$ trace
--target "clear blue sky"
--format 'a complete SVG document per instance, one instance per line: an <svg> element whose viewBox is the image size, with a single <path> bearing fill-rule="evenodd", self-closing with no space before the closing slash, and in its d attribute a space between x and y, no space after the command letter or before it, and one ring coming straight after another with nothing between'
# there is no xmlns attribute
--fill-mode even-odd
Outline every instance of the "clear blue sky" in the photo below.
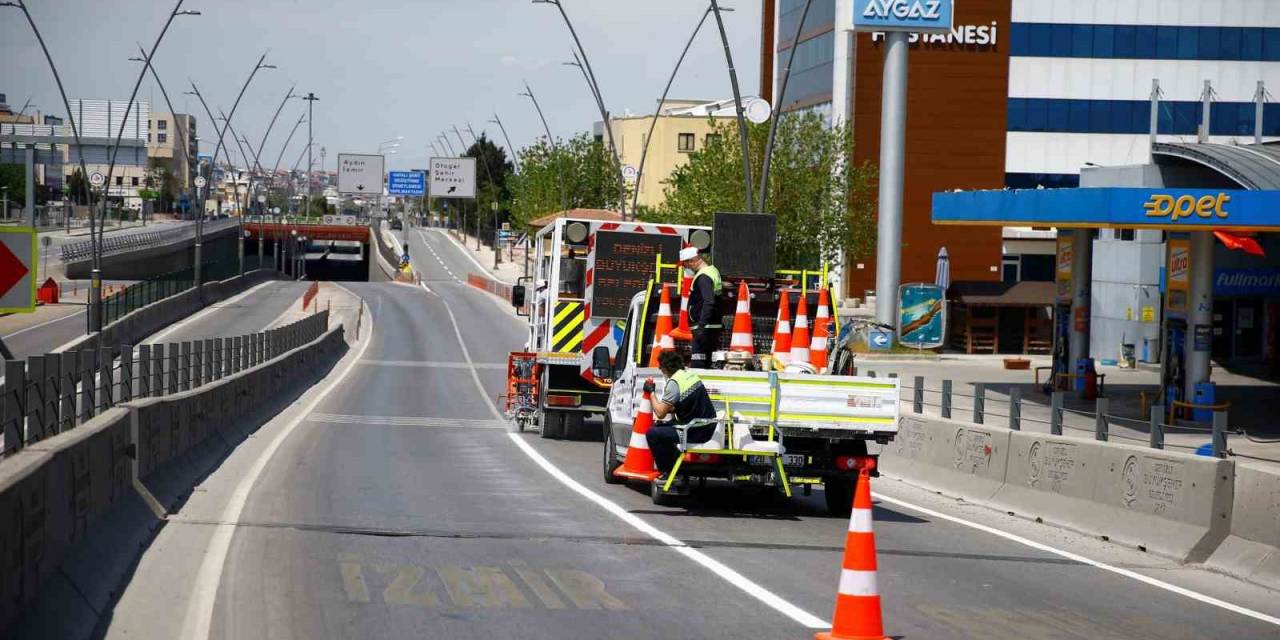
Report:
<svg viewBox="0 0 1280 640"><path fill-rule="evenodd" d="M156 56L156 66L178 110L197 115L204 137L214 138L198 103L182 94L191 76L214 108L229 110L241 83L262 51L270 47L269 61L280 69L260 71L235 117L236 129L256 143L289 86L316 93L315 139L327 149L327 168L332 170L338 152L372 152L381 140L406 136L397 154L388 157L390 168L425 167L428 142L454 123L461 128L467 120L501 142L501 134L487 122L497 110L518 148L540 135L541 126L527 99L516 96L526 79L539 97L555 136L588 130L598 113L578 69L559 64L571 59L572 43L555 7L521 0L187 0L182 8L203 11L202 17L178 17ZM610 111L651 112L681 48L707 5L700 0L563 0L588 52ZM69 97L126 99L140 67L128 61L140 42L149 48L173 4L158 0L26 0L61 70ZM19 10L2 7L0 17L0 88L16 111L30 96L43 114L65 112L50 73ZM731 92L714 20L708 20L672 91L672 98L728 98ZM758 93L760 2L739 0L725 19L745 95ZM264 155L273 159L306 103L291 100L269 138ZM166 110L161 95L148 78L138 94L156 110ZM286 153L285 165L296 161L305 139L305 124Z"/></svg>

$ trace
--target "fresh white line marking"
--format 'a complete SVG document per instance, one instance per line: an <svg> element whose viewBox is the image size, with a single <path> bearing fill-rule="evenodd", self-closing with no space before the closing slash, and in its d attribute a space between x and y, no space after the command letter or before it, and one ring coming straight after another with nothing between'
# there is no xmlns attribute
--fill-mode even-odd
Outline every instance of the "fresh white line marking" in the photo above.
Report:
<svg viewBox="0 0 1280 640"><path fill-rule="evenodd" d="M813 629L831 629L831 624L807 612L754 582L724 564L689 546L685 543L651 525L622 507L585 487L560 470L535 450L518 433L508 433L511 440L527 455L545 471L570 489L642 532L709 570L722 579L803 626Z"/></svg>
<svg viewBox="0 0 1280 640"><path fill-rule="evenodd" d="M1122 576L1223 609L1274 625L1280 626L1280 618L1275 617L1159 580L1134 571L1114 566L1067 551L1062 550L998 529L946 514L884 495L878 492L872 492L873 497L884 502L909 509L928 516L944 520L1006 539L1019 544Z"/></svg>
<svg viewBox="0 0 1280 640"><path fill-rule="evenodd" d="M146 340L143 344L153 344L163 341L165 337L189 324L218 311L224 306L236 303L263 288L269 285L280 281L271 280L255 286L237 295L210 305L205 308Z"/></svg>
<svg viewBox="0 0 1280 640"><path fill-rule="evenodd" d="M363 344L353 358L349 360L343 370L306 404L289 423L285 425L260 454L258 458L240 481L225 508L208 546L194 583L193 592L184 621L182 637L188 640L206 640L210 635L218 588L234 532L253 486L268 463L282 444L328 394L344 380L363 356L374 337L373 311L369 310L371 321Z"/></svg>
<svg viewBox="0 0 1280 640"><path fill-rule="evenodd" d="M803 626L813 629L830 629L831 624L807 612L754 582L729 567L655 527L611 501L588 489L570 477L537 452L519 434L508 432L509 436L515 445L551 476L569 488L645 534L670 547L677 552L707 569L722 579ZM484 404L497 419L505 421L505 417L488 400L487 392L482 384L452 311L446 303L445 308L449 316L465 360L471 366L470 371L477 387L485 400Z"/></svg>
<svg viewBox="0 0 1280 640"><path fill-rule="evenodd" d="M64 321L68 319L78 317L86 311L80 310L67 315L40 323L29 327L24 328L9 334L2 336L3 339L7 339L51 324Z"/></svg>

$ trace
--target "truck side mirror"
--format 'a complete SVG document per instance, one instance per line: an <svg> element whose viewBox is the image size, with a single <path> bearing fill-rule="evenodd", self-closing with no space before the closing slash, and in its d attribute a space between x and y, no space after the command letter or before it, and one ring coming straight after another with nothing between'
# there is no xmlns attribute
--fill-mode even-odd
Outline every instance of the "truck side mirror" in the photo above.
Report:
<svg viewBox="0 0 1280 640"><path fill-rule="evenodd" d="M517 309L525 307L526 297L526 286L517 284L512 287L511 294L511 305Z"/></svg>
<svg viewBox="0 0 1280 640"><path fill-rule="evenodd" d="M610 359L610 353L608 348L604 346L597 346L592 352L592 372L598 378L613 379L613 368Z"/></svg>

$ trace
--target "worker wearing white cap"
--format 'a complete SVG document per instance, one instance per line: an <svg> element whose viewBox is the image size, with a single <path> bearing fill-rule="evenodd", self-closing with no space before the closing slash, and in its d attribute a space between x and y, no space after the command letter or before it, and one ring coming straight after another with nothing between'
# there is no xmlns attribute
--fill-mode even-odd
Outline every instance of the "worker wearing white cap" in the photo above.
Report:
<svg viewBox="0 0 1280 640"><path fill-rule="evenodd" d="M692 334L691 357L690 368L701 369L710 368L711 353L718 348L723 327L718 304L722 286L720 273L714 266L706 262L695 247L686 244L679 254L680 260L684 267L694 274L688 301L688 313Z"/></svg>

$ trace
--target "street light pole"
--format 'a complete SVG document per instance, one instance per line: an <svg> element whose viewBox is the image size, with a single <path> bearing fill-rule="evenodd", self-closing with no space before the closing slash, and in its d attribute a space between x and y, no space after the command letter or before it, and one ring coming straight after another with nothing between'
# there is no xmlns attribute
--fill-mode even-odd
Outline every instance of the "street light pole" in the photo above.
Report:
<svg viewBox="0 0 1280 640"><path fill-rule="evenodd" d="M500 119L496 111L493 115L493 119L488 122L490 122L497 125L502 133L507 146L511 154L515 172L519 173L520 171L518 155L517 151L512 144L503 124Z"/></svg>
<svg viewBox="0 0 1280 640"><path fill-rule="evenodd" d="M788 84L798 44L804 28L804 24L812 4L812 0L806 0L793 38L791 47L781 80L771 122L763 160L758 202L761 213L766 210L771 163L771 157L781 116Z"/></svg>
<svg viewBox="0 0 1280 640"><path fill-rule="evenodd" d="M530 86L525 82L525 92L518 94L530 99L544 127L553 160L555 159L558 146L550 131L547 121L533 92ZM561 203L562 211L568 212L569 208L569 200L567 191L564 183L563 172L556 172L561 199Z"/></svg>
<svg viewBox="0 0 1280 640"><path fill-rule="evenodd" d="M313 161L312 155L313 139L313 105L318 99L313 92L310 92L302 99L308 102L308 136L307 155L308 159L306 193L305 210L305 217L309 217L310 213Z"/></svg>
<svg viewBox="0 0 1280 640"><path fill-rule="evenodd" d="M130 58L130 61L142 62L151 73L153 78L161 92L162 96L175 120L175 132L181 136L181 143L182 155L184 164L187 168L185 179L184 191L188 196L189 202L195 202L190 193L191 181L191 170L192 164L189 152L189 127L178 127L176 119L178 115L160 78L154 67L146 56L146 52L139 43L139 50L143 57ZM183 128L188 130L184 133Z"/></svg>
<svg viewBox="0 0 1280 640"><path fill-rule="evenodd" d="M497 190L497 185L495 181L487 157L487 153L483 144L481 145L469 122L465 122L466 129L473 139L475 145L479 150L481 161L485 167L486 176L488 177L491 188ZM499 205L496 199L500 194L499 190L495 195L495 200L491 201L491 206L494 216L494 231L493 248L495 255L494 267L497 267L500 262L500 253L498 245L498 215ZM480 219L477 200L476 216L477 220L477 243L479 249Z"/></svg>
<svg viewBox="0 0 1280 640"><path fill-rule="evenodd" d="M460 203L459 211L461 220L460 225L461 230L465 235L465 200ZM465 141L462 138L456 125L451 125L453 131L460 143L460 147L464 149L463 154L465 155L467 148ZM477 244L476 249L480 250L479 227L479 218L478 209L475 211L477 220L476 231L477 229L476 238Z"/></svg>
<svg viewBox="0 0 1280 640"><path fill-rule="evenodd" d="M704 12L678 59L661 97L644 142L637 172L632 207L633 216L637 208L648 149L653 137L653 132L661 115L664 104L676 76L696 37L704 25L711 12L711 8L709 6ZM725 12L730 9L724 8Z"/></svg>
<svg viewBox="0 0 1280 640"><path fill-rule="evenodd" d="M711 8L715 15L725 53L727 65L734 97L736 114L741 141L744 178L745 206L748 213L754 212L752 180L750 162L749 138L744 116L744 112L738 80L720 8L716 0L711 0Z"/></svg>

